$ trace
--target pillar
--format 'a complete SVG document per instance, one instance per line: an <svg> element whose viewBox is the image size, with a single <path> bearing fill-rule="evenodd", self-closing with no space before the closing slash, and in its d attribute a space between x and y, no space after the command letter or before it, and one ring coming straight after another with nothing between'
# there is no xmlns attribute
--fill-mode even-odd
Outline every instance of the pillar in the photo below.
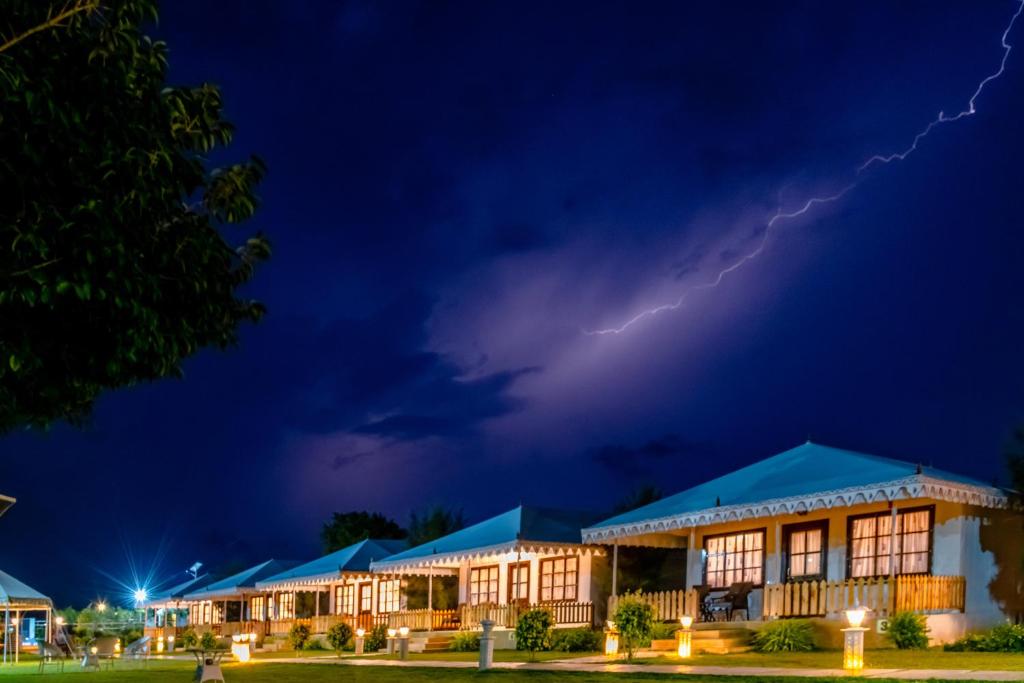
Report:
<svg viewBox="0 0 1024 683"><path fill-rule="evenodd" d="M613 596L617 596L617 586L618 564L618 541L616 540L613 544L612 576L611 581L611 593Z"/></svg>

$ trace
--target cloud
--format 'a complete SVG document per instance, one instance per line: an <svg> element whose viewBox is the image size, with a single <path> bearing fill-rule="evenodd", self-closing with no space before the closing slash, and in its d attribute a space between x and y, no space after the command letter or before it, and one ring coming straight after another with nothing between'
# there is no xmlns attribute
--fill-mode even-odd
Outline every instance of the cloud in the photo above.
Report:
<svg viewBox="0 0 1024 683"><path fill-rule="evenodd" d="M709 443L689 440L675 434L666 435L647 441L638 446L608 445L592 450L589 456L592 461L614 474L627 476L633 478L652 474L667 461L694 458L704 458L714 455L716 451L715 447Z"/></svg>

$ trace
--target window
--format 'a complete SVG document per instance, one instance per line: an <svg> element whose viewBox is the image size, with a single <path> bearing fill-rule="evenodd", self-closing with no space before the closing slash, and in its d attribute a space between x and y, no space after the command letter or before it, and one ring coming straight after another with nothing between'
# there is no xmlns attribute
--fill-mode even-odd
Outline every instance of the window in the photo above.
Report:
<svg viewBox="0 0 1024 683"><path fill-rule="evenodd" d="M277 608L275 618L279 620L293 619L295 615L294 606L294 593L279 593L277 596Z"/></svg>
<svg viewBox="0 0 1024 683"><path fill-rule="evenodd" d="M263 596L256 596L251 599L250 610L250 618L255 621L261 621L265 620L265 602L266 598Z"/></svg>
<svg viewBox="0 0 1024 683"><path fill-rule="evenodd" d="M356 615L355 604L356 586L353 584L345 584L336 587L335 592L335 613L339 615Z"/></svg>
<svg viewBox="0 0 1024 683"><path fill-rule="evenodd" d="M360 613L368 613L372 612L372 583L364 583L359 585L359 607Z"/></svg>
<svg viewBox="0 0 1024 683"><path fill-rule="evenodd" d="M400 580L381 580L378 585L378 614L394 612L399 610L400 594Z"/></svg>
<svg viewBox="0 0 1024 683"><path fill-rule="evenodd" d="M885 576L891 574L922 574L930 572L931 540L934 508L929 507L897 511L895 533L893 535L891 511L868 515L848 517L849 554L848 574L851 578ZM890 567L890 555L895 558L894 572ZM895 547L889 547L895 536Z"/></svg>
<svg viewBox="0 0 1024 683"><path fill-rule="evenodd" d="M510 564L509 569L508 592L509 603L517 601L529 601L529 582L530 566L528 562L523 562L516 564Z"/></svg>
<svg viewBox="0 0 1024 683"><path fill-rule="evenodd" d="M213 611L212 624L218 624L225 622L224 613L224 602L212 602Z"/></svg>
<svg viewBox="0 0 1024 683"><path fill-rule="evenodd" d="M825 578L826 571L828 526L827 521L821 521L784 527L784 542L787 557L786 570L786 580L819 579Z"/></svg>
<svg viewBox="0 0 1024 683"><path fill-rule="evenodd" d="M749 582L760 586L763 582L763 573L765 546L765 530L740 532L704 538L705 566L705 583L714 588L728 588L731 584L739 582Z"/></svg>
<svg viewBox="0 0 1024 683"><path fill-rule="evenodd" d="M576 600L578 583L578 557L565 557L542 560L540 566L541 581L540 586L540 601Z"/></svg>
<svg viewBox="0 0 1024 683"><path fill-rule="evenodd" d="M474 568L470 569L470 604L475 605L492 603L496 604L498 600L499 566Z"/></svg>

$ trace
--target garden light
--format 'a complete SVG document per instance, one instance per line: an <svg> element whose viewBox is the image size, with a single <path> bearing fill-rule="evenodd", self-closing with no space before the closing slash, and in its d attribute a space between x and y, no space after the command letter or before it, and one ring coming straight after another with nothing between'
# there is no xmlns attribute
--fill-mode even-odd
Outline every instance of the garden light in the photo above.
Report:
<svg viewBox="0 0 1024 683"><path fill-rule="evenodd" d="M854 628L859 628L861 625L866 615L866 610L861 607L856 607L844 611L850 626Z"/></svg>
<svg viewBox="0 0 1024 683"><path fill-rule="evenodd" d="M605 632L605 645L604 652L606 656L615 656L618 654L619 646L619 634L613 621L609 620Z"/></svg>
<svg viewBox="0 0 1024 683"><path fill-rule="evenodd" d="M859 606L844 611L850 627L841 630L844 636L843 657L843 669L859 672L864 666L864 634L866 629L861 626L865 617L867 610Z"/></svg>
<svg viewBox="0 0 1024 683"><path fill-rule="evenodd" d="M249 636L246 634L237 634L232 636L231 653L239 663L244 663L250 661L251 657L251 648Z"/></svg>
<svg viewBox="0 0 1024 683"><path fill-rule="evenodd" d="M680 622L682 629L677 632L677 653L680 658L689 658L692 653L692 632L690 628L694 619L690 616L686 615L680 618Z"/></svg>

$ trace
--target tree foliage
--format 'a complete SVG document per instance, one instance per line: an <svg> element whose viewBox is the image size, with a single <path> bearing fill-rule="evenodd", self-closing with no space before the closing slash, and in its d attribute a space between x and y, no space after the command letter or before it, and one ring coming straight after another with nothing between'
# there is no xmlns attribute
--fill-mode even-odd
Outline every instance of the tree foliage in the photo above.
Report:
<svg viewBox="0 0 1024 683"><path fill-rule="evenodd" d="M369 538L382 539L402 539L407 537L407 532L395 522L379 513L372 513L365 511L353 511L345 513L334 513L330 521L324 524L321 531L321 540L325 553L330 553Z"/></svg>
<svg viewBox="0 0 1024 683"><path fill-rule="evenodd" d="M529 651L531 660L535 657L535 652L549 649L551 645L551 633L554 626L553 614L548 609L540 608L535 608L527 611L520 615L516 627L516 649Z"/></svg>
<svg viewBox="0 0 1024 683"><path fill-rule="evenodd" d="M154 0L105 0L59 4L37 0L9 0L3 4L5 34L0 51L0 179L5 199L0 204L0 432L23 426L44 427L58 420L81 423L102 391L180 374L182 360L206 347L225 348L235 344L240 323L258 320L265 311L259 303L240 297L240 288L252 278L255 265L269 256L269 244L260 236L229 242L226 227L252 217L258 205L255 190L266 170L259 158L218 168L207 162L207 156L230 143L234 129L224 118L221 92L212 84L171 88L166 84L168 46L145 35L142 26L157 19Z"/></svg>
<svg viewBox="0 0 1024 683"><path fill-rule="evenodd" d="M625 651L628 660L632 660L637 649L650 640L654 622L654 611L651 605L643 601L633 594L625 594L618 602L615 612L611 618L619 632L621 644Z"/></svg>
<svg viewBox="0 0 1024 683"><path fill-rule="evenodd" d="M410 519L409 528L409 544L414 547L457 531L464 527L464 519L461 511L453 511L439 505L420 512L413 512Z"/></svg>
<svg viewBox="0 0 1024 683"><path fill-rule="evenodd" d="M344 622L340 622L331 626L326 635L327 642L336 653L340 656L340 652L348 645L354 634L352 627L348 624Z"/></svg>
<svg viewBox="0 0 1024 683"><path fill-rule="evenodd" d="M612 510L615 515L634 510L660 500L664 495L660 489L655 486L649 484L640 486L631 491L616 503Z"/></svg>

